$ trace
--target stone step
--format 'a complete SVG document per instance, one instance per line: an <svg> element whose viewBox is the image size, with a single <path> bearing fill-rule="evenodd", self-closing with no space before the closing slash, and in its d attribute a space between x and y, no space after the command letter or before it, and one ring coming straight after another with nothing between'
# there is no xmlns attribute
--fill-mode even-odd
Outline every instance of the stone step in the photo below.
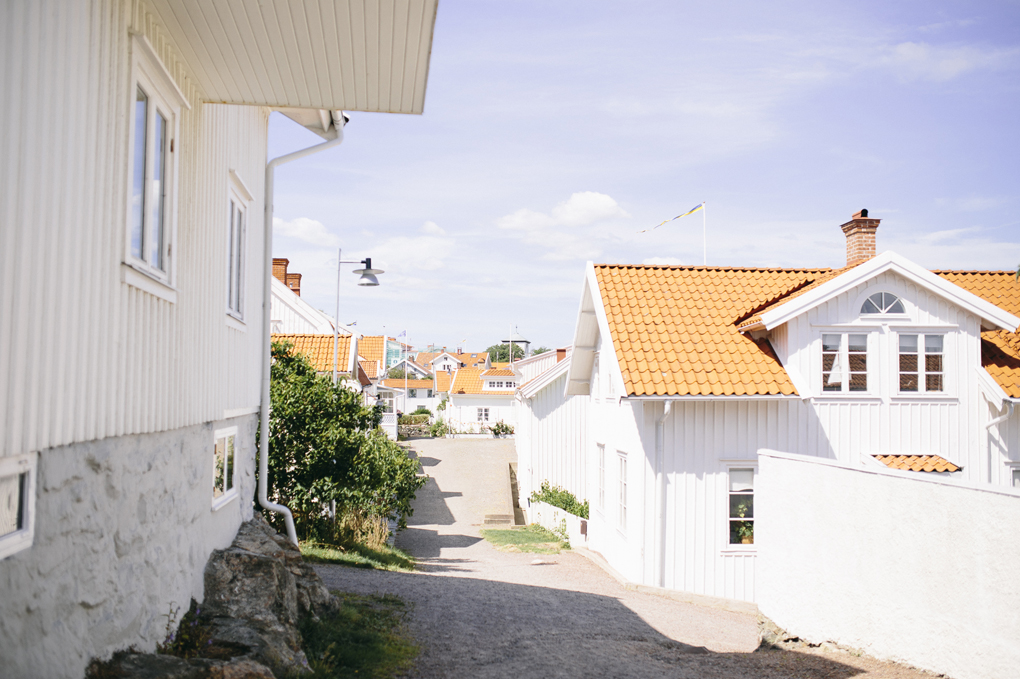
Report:
<svg viewBox="0 0 1020 679"><path fill-rule="evenodd" d="M510 525L514 523L514 514L486 514L484 518L484 525Z"/></svg>

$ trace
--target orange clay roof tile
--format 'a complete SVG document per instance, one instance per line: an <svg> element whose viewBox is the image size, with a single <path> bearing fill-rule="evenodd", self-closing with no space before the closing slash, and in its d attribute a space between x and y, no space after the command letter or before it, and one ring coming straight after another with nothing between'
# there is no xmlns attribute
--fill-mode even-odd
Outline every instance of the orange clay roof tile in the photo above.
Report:
<svg viewBox="0 0 1020 679"><path fill-rule="evenodd" d="M332 372L333 368L334 347L333 342L335 337L331 334L274 334L270 337L273 342L284 341L289 342L294 348L295 353L306 356L310 361L317 372ZM350 335L340 335L338 339L337 352L337 372L346 373L350 357Z"/></svg>
<svg viewBox="0 0 1020 679"><path fill-rule="evenodd" d="M434 383L432 379L408 379L406 382L406 387L410 389L419 389L417 388L431 389L434 387ZM404 389L405 385L405 379L383 379L383 385L387 387Z"/></svg>
<svg viewBox="0 0 1020 679"><path fill-rule="evenodd" d="M896 469L919 472L955 472L962 468L937 455L874 455L876 459L892 469Z"/></svg>
<svg viewBox="0 0 1020 679"><path fill-rule="evenodd" d="M482 373L491 372L493 371L482 368L460 368L454 375L453 385L450 388L450 394L475 394L498 395L511 395L515 394L515 390L501 390L483 389Z"/></svg>

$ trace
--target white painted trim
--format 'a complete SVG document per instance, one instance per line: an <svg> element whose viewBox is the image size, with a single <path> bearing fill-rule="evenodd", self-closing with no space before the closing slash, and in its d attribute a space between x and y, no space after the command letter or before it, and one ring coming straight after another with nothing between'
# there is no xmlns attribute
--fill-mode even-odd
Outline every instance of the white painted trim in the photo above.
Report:
<svg viewBox="0 0 1020 679"><path fill-rule="evenodd" d="M1013 332L1020 326L1020 318L1015 316L891 251L887 251L804 294L762 314L761 319L765 327L770 330L789 321L793 318L886 271L892 271L937 295L942 297L1003 329Z"/></svg>
<svg viewBox="0 0 1020 679"><path fill-rule="evenodd" d="M247 325L243 320L235 316L232 312L228 311L225 317L226 319L226 325L232 329L242 332L247 332Z"/></svg>
<svg viewBox="0 0 1020 679"><path fill-rule="evenodd" d="M149 41L144 34L131 32L133 54L143 54L156 68L146 69L146 75L155 80L159 80L155 84L164 88L177 99L177 106L190 110L191 106L189 102Z"/></svg>
<svg viewBox="0 0 1020 679"><path fill-rule="evenodd" d="M172 304L176 304L178 291L166 282L154 278L146 272L138 269L128 263L121 263L121 278L122 282L149 293Z"/></svg>
<svg viewBox="0 0 1020 679"><path fill-rule="evenodd" d="M229 176L234 187L238 192L242 199L247 202L254 202L254 197L247 185L243 180L240 175L234 168L229 168Z"/></svg>
<svg viewBox="0 0 1020 679"><path fill-rule="evenodd" d="M13 533L0 537L0 560L31 547L34 541L34 530L35 526L38 453L33 452L22 455L0 458L0 477L15 476L24 473L28 474L24 497L25 527Z"/></svg>
<svg viewBox="0 0 1020 679"><path fill-rule="evenodd" d="M532 398L539 392L554 382L568 371L571 357L568 353L568 356L552 366L552 367L534 378L519 388L520 394L526 398Z"/></svg>
<svg viewBox="0 0 1020 679"><path fill-rule="evenodd" d="M233 437L233 459L231 465L231 471L232 475L231 484L231 488L219 497L212 497L211 511L217 511L239 497L239 490L237 480L237 461L238 457L237 436L239 430L237 426L228 426L214 431L213 444L212 468L214 485L210 488L211 492L215 489L215 444L219 439Z"/></svg>
<svg viewBox="0 0 1020 679"><path fill-rule="evenodd" d="M983 366L977 366L977 370L978 382L983 394L997 406L1000 410L1008 399L1008 395L997 382Z"/></svg>
<svg viewBox="0 0 1020 679"><path fill-rule="evenodd" d="M247 415L256 414L260 412L260 406L251 406L253 407L230 409L224 409L222 419L226 420Z"/></svg>

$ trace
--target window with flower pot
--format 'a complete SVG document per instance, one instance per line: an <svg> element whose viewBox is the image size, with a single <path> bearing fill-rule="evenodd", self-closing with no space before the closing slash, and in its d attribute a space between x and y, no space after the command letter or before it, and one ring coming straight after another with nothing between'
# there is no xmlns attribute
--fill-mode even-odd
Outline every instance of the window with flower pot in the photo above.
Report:
<svg viewBox="0 0 1020 679"><path fill-rule="evenodd" d="M728 470L728 510L729 544L754 544L754 515L753 508L754 468L736 467Z"/></svg>

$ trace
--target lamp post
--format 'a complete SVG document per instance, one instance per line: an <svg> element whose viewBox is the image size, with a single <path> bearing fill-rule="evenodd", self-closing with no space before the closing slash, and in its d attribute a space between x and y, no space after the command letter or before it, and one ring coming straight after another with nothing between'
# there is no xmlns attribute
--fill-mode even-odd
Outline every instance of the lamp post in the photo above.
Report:
<svg viewBox="0 0 1020 679"><path fill-rule="evenodd" d="M385 272L383 270L373 269L371 259L342 261L342 249L338 249L336 312L334 323L333 364L333 383L336 384L338 380L338 349L340 289L340 273L342 264L362 264L363 268L354 270L353 274L360 274L359 286L379 286L377 275Z"/></svg>

